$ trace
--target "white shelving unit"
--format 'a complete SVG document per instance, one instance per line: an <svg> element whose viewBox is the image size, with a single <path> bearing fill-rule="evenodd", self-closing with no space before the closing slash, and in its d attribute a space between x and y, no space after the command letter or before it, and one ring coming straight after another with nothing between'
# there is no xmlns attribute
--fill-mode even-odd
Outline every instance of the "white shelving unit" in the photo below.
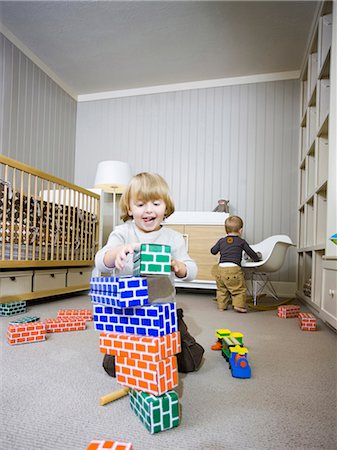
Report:
<svg viewBox="0 0 337 450"><path fill-rule="evenodd" d="M297 295L319 313L322 318L337 329L337 248L328 238L337 231L336 178L337 174L336 153L336 43L337 39L336 26L336 3L331 1L322 3L313 32L304 66L301 75L301 107L299 161L298 233L298 260Z"/></svg>

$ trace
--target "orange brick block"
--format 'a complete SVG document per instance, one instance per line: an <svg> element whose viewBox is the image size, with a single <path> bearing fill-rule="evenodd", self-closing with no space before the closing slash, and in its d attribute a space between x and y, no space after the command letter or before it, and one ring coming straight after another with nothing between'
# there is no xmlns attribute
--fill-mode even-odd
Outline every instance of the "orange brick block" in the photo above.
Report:
<svg viewBox="0 0 337 450"><path fill-rule="evenodd" d="M83 318L87 321L92 321L93 319L92 310L88 309L71 309L67 310L59 310L57 316L58 317L70 316L74 316Z"/></svg>
<svg viewBox="0 0 337 450"><path fill-rule="evenodd" d="M314 315L310 313L299 313L298 316L299 325L301 329L301 330L308 331L315 331L316 329L316 319Z"/></svg>
<svg viewBox="0 0 337 450"><path fill-rule="evenodd" d="M298 317L298 315L300 311L300 307L297 305L282 305L278 307L278 317L283 318L293 318Z"/></svg>
<svg viewBox="0 0 337 450"><path fill-rule="evenodd" d="M44 341L46 338L46 325L42 322L28 322L30 323L16 324L9 324L7 328L7 340L10 345L29 343Z"/></svg>
<svg viewBox="0 0 337 450"><path fill-rule="evenodd" d="M120 356L116 356L116 379L119 383L129 387L159 396L172 389L178 385L178 379L177 360L175 356L171 356L163 360L152 362L142 361Z"/></svg>
<svg viewBox="0 0 337 450"><path fill-rule="evenodd" d="M97 440L92 440L87 448L87 450L103 450L107 449L114 450L132 450L133 448L131 443L125 443L114 441Z"/></svg>
<svg viewBox="0 0 337 450"><path fill-rule="evenodd" d="M139 336L139 335L115 333L100 333L100 351L107 354L145 361L154 362L165 359L181 352L180 334L178 331L161 337Z"/></svg>
<svg viewBox="0 0 337 450"><path fill-rule="evenodd" d="M48 319L45 320L46 329L46 333L59 332L78 331L86 329L86 321L83 317L67 316L60 316L60 317Z"/></svg>

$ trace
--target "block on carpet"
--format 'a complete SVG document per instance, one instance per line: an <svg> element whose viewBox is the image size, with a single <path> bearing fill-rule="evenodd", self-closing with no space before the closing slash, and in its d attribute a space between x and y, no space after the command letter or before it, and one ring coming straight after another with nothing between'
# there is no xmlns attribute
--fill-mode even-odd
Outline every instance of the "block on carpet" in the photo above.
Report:
<svg viewBox="0 0 337 450"><path fill-rule="evenodd" d="M10 345L23 344L27 343L31 343L43 341L46 339L46 325L42 322L27 322L29 323L17 324L9 324L7 328L7 340Z"/></svg>
<svg viewBox="0 0 337 450"><path fill-rule="evenodd" d="M100 440L92 440L87 448L87 450L103 450L107 449L114 450L132 450L133 448L131 443L127 443L114 441Z"/></svg>
<svg viewBox="0 0 337 450"><path fill-rule="evenodd" d="M179 405L178 396L176 392L172 390L167 392L161 396L157 396L149 394L132 389L130 389L129 394L131 408L139 418L151 434L170 429L178 426L180 422L179 411Z"/></svg>
<svg viewBox="0 0 337 450"><path fill-rule="evenodd" d="M88 309L69 309L65 310L59 310L57 316L58 317L71 316L80 317L86 320L87 321L92 321L93 319L92 310Z"/></svg>
<svg viewBox="0 0 337 450"><path fill-rule="evenodd" d="M0 316L9 316L18 314L26 312L26 301L16 301L18 302L5 303L1 303L0 306Z"/></svg>
<svg viewBox="0 0 337 450"><path fill-rule="evenodd" d="M278 317L283 318L293 318L298 317L298 315L300 311L300 306L296 305L282 305L278 307Z"/></svg>
<svg viewBox="0 0 337 450"><path fill-rule="evenodd" d="M25 316L15 319L13 319L8 323L13 324L19 324L32 322L36 322L40 320L40 317L36 316Z"/></svg>
<svg viewBox="0 0 337 450"><path fill-rule="evenodd" d="M86 321L83 317L65 316L59 316L61 317L47 319L44 321L46 325L46 333L59 332L80 331L86 329Z"/></svg>
<svg viewBox="0 0 337 450"><path fill-rule="evenodd" d="M317 326L316 319L314 315L310 313L299 313L298 316L298 320L301 330L308 331L315 331Z"/></svg>

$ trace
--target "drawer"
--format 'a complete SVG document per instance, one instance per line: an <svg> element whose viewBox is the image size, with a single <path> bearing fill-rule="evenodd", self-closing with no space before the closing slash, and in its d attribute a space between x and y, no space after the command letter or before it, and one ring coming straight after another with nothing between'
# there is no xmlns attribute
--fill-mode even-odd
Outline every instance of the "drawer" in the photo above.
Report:
<svg viewBox="0 0 337 450"><path fill-rule="evenodd" d="M67 276L67 287L78 286L82 286L86 284L88 284L89 286L90 280L92 275L93 267L75 267L77 268L72 268L68 269Z"/></svg>
<svg viewBox="0 0 337 450"><path fill-rule="evenodd" d="M33 271L15 271L11 272L0 272L0 296L13 295L23 294L32 292L32 283Z"/></svg>
<svg viewBox="0 0 337 450"><path fill-rule="evenodd" d="M325 261L323 268L323 280L322 305L322 309L325 314L325 317L330 324L337 328L337 261Z"/></svg>
<svg viewBox="0 0 337 450"><path fill-rule="evenodd" d="M33 280L33 292L48 290L60 289L66 287L66 281L67 269L56 269L54 270L42 270L34 271Z"/></svg>

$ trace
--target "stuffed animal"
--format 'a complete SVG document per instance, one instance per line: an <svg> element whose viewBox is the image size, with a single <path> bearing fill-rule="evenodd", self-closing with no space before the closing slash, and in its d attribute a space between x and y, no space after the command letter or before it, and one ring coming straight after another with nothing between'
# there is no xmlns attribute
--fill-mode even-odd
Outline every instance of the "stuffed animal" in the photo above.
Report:
<svg viewBox="0 0 337 450"><path fill-rule="evenodd" d="M218 204L214 210L212 211L215 212L222 212L229 213L229 200L220 199L219 201L218 199Z"/></svg>

